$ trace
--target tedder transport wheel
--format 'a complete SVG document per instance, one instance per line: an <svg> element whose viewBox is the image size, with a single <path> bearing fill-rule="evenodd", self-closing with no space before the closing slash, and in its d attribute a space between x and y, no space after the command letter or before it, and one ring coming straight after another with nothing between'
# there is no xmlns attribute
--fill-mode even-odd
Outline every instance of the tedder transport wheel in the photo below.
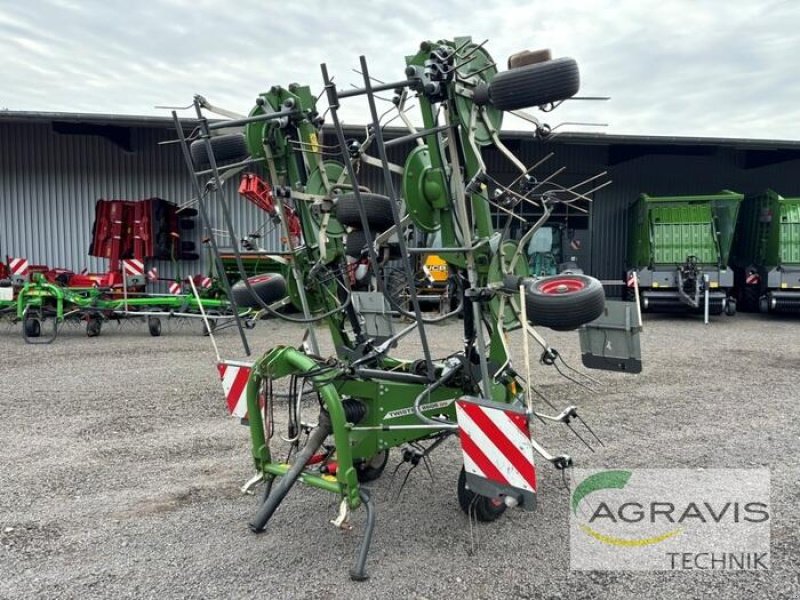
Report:
<svg viewBox="0 0 800 600"><path fill-rule="evenodd" d="M370 230L384 231L394 224L390 199L385 196L369 193L361 193L360 195L366 215ZM363 230L363 225L358 207L358 201L353 193L342 194L337 200L335 208L335 215L338 221L343 225Z"/></svg>
<svg viewBox="0 0 800 600"><path fill-rule="evenodd" d="M25 336L29 338L36 338L40 337L41 333L41 324L39 320L34 318L26 318L23 324Z"/></svg>
<svg viewBox="0 0 800 600"><path fill-rule="evenodd" d="M601 283L597 279L585 275L572 274L544 277L533 281L526 288L526 306L528 320L535 325L539 325L562 331L572 330L597 318L603 313L605 306L605 294Z"/></svg>
<svg viewBox="0 0 800 600"><path fill-rule="evenodd" d="M270 304L282 299L287 295L287 287L285 279L281 274L275 273L266 273L251 277L247 279L254 293L266 304ZM231 293L237 305L241 307L254 308L261 308L261 304L253 296L246 286L244 281L240 281L231 286Z"/></svg>
<svg viewBox="0 0 800 600"><path fill-rule="evenodd" d="M576 61L570 58L559 58L524 66L499 73L488 84L488 98L491 104L499 110L508 111L543 105L564 100L573 96L578 92L580 85L579 71Z"/></svg>
<svg viewBox="0 0 800 600"><path fill-rule="evenodd" d="M466 472L463 466L458 479L457 489L458 501L461 508L468 516L474 515L477 521L486 522L492 522L499 518L505 511L507 507L504 501L499 498L490 498L476 494L466 487Z"/></svg>
<svg viewBox="0 0 800 600"><path fill-rule="evenodd" d="M91 317L87 320L86 333L88 337L96 337L100 335L102 327L102 320L96 317Z"/></svg>
<svg viewBox="0 0 800 600"><path fill-rule="evenodd" d="M356 466L357 478L360 483L364 483L376 480L381 476L388 462L389 449L381 451L370 459Z"/></svg>
<svg viewBox="0 0 800 600"><path fill-rule="evenodd" d="M238 162L247 158L249 154L243 134L230 134L210 138L211 147L217 166ZM190 148L190 152L194 166L198 170L203 170L209 168L211 163L208 155L205 140L199 139L191 143Z"/></svg>
<svg viewBox="0 0 800 600"><path fill-rule="evenodd" d="M162 329L162 325L160 319L156 317L148 317L148 329L151 336L156 337L160 337Z"/></svg>

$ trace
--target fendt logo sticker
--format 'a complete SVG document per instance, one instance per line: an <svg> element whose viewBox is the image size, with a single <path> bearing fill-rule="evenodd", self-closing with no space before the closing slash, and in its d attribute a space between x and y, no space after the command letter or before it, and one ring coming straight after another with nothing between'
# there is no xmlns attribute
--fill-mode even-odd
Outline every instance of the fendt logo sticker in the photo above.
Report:
<svg viewBox="0 0 800 600"><path fill-rule="evenodd" d="M739 470L639 469L594 471L576 470L574 487L570 496L571 564L572 569L613 570L760 570L769 568L770 533L769 470Z"/></svg>

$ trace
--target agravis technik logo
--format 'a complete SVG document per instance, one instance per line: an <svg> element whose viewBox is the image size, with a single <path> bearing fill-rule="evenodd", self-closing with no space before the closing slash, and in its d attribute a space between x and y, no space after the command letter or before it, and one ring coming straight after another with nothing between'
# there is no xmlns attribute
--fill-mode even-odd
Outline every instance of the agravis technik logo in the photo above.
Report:
<svg viewBox="0 0 800 600"><path fill-rule="evenodd" d="M769 472L765 470L705 470L649 469L619 470L596 471L576 470L576 484L570 497L571 545L571 567L577 569L636 570L755 570L768 568L770 524L769 493Z"/></svg>

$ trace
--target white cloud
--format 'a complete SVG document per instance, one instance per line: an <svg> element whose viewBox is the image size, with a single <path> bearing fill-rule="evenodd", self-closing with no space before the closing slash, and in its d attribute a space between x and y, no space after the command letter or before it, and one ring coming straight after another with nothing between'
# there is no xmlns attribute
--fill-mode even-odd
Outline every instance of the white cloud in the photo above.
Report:
<svg viewBox="0 0 800 600"><path fill-rule="evenodd" d="M573 56L580 63L583 95L611 95L609 102L569 102L545 118L552 126L564 121L609 123L602 131L654 135L695 135L800 139L800 83L794 58L800 54L800 38L794 30L800 19L800 5L794 2L702 1L643 2L635 0L594 0L565 3L442 1L412 5L384 0L344 2L288 3L249 0L224 4L209 0L152 0L148 2L33 0L26 2L5 2L0 9L0 53L4 61L0 106L15 110L163 114L155 105L186 105L196 92L229 109L247 113L256 95L274 85L298 81L322 90L319 64L325 62L341 88L361 81L355 72L360 54L366 55L372 76L384 80L402 79L405 55L415 53L421 40L470 35L478 42L488 38L487 48L501 66L509 54L525 48L551 47L555 56ZM368 119L364 102L344 103L341 116L349 123L363 123ZM520 123L509 119L508 126L522 128Z"/></svg>

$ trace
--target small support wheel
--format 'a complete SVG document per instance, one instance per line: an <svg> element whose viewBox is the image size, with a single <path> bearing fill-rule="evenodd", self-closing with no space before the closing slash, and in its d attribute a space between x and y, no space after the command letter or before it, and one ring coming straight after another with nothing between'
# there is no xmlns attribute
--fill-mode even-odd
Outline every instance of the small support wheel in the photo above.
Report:
<svg viewBox="0 0 800 600"><path fill-rule="evenodd" d="M216 329L217 323L215 318L209 318L207 324L205 321L203 322L202 331L203 336L208 336L212 334Z"/></svg>
<svg viewBox="0 0 800 600"><path fill-rule="evenodd" d="M461 508L468 516L474 515L477 521L484 522L492 522L498 519L505 511L507 507L504 501L500 498L491 498L479 495L467 488L466 481L466 472L463 466L458 479L457 489L458 501Z"/></svg>
<svg viewBox="0 0 800 600"><path fill-rule="evenodd" d="M364 483L376 480L381 476L384 471L388 461L389 452L388 449L379 452L370 459L356 465L357 478L360 483Z"/></svg>
<svg viewBox="0 0 800 600"><path fill-rule="evenodd" d="M100 335L102 327L102 320L97 317L91 317L87 320L86 333L88 337L96 337Z"/></svg>
<svg viewBox="0 0 800 600"><path fill-rule="evenodd" d="M41 333L41 323L39 319L33 318L26 318L23 324L25 336L29 338L36 338L40 337Z"/></svg>
<svg viewBox="0 0 800 600"><path fill-rule="evenodd" d="M727 300L724 311L727 316L734 316L737 311L737 303L735 299L731 298L727 298Z"/></svg>
<svg viewBox="0 0 800 600"><path fill-rule="evenodd" d="M151 336L156 337L160 336L162 331L162 327L161 320L156 317L148 317L148 329Z"/></svg>

